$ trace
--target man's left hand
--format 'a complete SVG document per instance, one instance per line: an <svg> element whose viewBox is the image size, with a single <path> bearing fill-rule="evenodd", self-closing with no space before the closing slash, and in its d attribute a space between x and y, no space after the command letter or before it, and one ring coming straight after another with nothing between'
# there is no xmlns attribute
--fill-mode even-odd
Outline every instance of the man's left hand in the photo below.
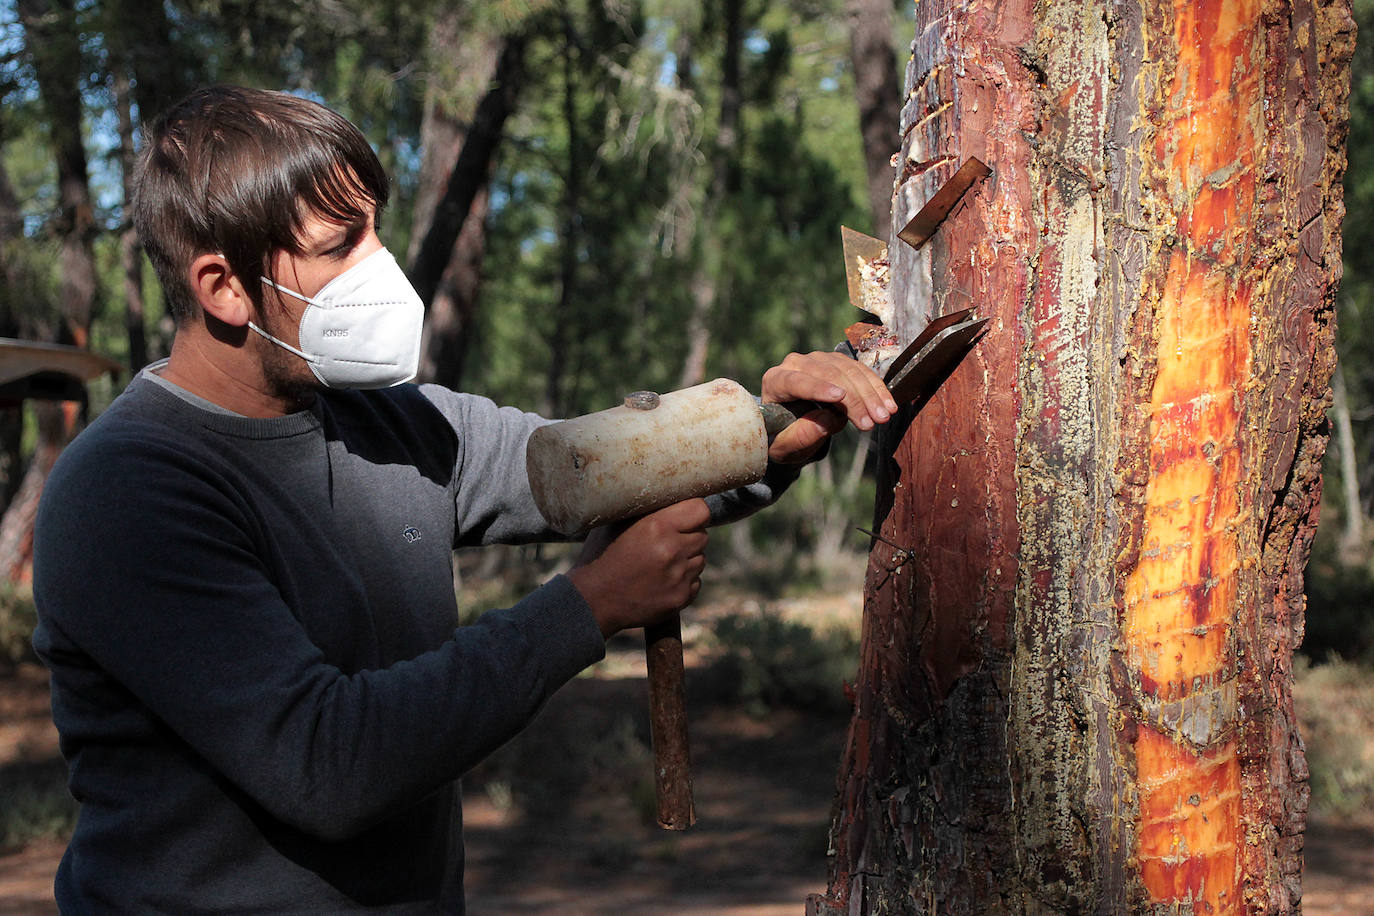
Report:
<svg viewBox="0 0 1374 916"><path fill-rule="evenodd" d="M851 421L858 429L866 431L888 421L897 410L897 405L882 379L869 368L844 355L831 351L818 351L806 354L791 353L778 365L768 370L763 377L761 398L764 403L785 403L793 401L809 401L834 407L810 412L781 432L770 445L769 456L771 460L784 463L802 463L812 458L827 439Z"/></svg>

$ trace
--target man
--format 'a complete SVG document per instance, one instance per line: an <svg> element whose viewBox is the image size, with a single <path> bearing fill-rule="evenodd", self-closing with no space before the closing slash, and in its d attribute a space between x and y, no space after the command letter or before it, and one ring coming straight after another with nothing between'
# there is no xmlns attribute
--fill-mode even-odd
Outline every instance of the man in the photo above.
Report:
<svg viewBox="0 0 1374 916"><path fill-rule="evenodd" d="M823 412L795 424L774 442L769 476L756 488L669 507L615 533L602 532L574 567L515 604L458 629L450 563L454 546L551 538L528 493L523 447L538 418L438 387L401 384L414 374L423 308L374 229L389 190L379 162L359 132L335 112L287 94L219 87L197 93L171 110L149 133L136 178L133 216L178 325L171 357L142 373L65 453L48 483L35 534L36 647L52 671L54 712L81 815L55 883L58 903L69 912L463 912L460 774L517 732L558 686L601 657L610 634L658 620L688 604L698 590L708 523L744 514L771 499L843 421ZM790 357L763 378L765 399L831 402L862 428L884 421L896 407L876 375L832 353Z"/></svg>

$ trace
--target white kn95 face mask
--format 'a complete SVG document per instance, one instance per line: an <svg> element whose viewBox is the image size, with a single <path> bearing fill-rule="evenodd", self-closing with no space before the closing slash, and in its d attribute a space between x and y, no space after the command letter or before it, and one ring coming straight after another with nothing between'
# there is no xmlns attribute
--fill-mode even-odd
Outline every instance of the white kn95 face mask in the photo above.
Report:
<svg viewBox="0 0 1374 916"><path fill-rule="evenodd" d="M307 303L299 325L300 350L286 343L249 321L249 327L270 341L306 360L317 378L327 387L369 389L390 387L411 380L417 372L424 314L422 301L389 251L381 248L331 280L311 298L263 277L263 283Z"/></svg>

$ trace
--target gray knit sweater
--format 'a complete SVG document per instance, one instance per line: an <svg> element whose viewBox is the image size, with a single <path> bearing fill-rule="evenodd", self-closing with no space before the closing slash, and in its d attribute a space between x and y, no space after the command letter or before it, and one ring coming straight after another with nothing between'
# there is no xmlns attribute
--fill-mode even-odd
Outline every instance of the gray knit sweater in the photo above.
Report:
<svg viewBox="0 0 1374 916"><path fill-rule="evenodd" d="M48 482L35 531L36 648L53 673L53 712L81 814L55 885L64 912L463 912L459 775L526 725L554 690L604 653L604 643L588 607L566 578L558 576L512 607L488 611L474 625L458 628L450 558L453 547L551 538L530 498L524 471L524 442L541 419L430 385L371 392L325 392L310 411L270 420L228 416L199 408L141 377L65 451ZM739 516L774 499L789 478L775 469L765 483L714 501L714 517Z"/></svg>

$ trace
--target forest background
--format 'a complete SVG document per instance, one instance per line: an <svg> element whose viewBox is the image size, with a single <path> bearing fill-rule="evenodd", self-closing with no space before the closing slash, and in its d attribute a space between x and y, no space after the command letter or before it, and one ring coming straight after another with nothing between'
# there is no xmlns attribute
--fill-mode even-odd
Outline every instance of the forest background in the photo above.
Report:
<svg viewBox="0 0 1374 916"><path fill-rule="evenodd" d="M126 367L92 384L86 419L104 409L138 368L167 354L173 329L125 215L129 167L138 145L137 126L194 87L219 82L287 89L333 106L364 129L393 179L393 198L379 230L431 304L421 376L548 415L571 415L612 406L630 389L667 390L724 375L757 389L759 374L789 351L830 347L858 314L847 304L839 227L886 235L882 158L898 147L895 99L875 100L862 72L878 34L894 86L912 40L909 3L884 0L505 0L468 4L421 0L163 0L0 0L0 336L87 346ZM1322 523L1309 572L1304 682L1324 697L1305 704L1316 808L1351 813L1374 802L1374 346L1374 43L1374 0L1354 0L1360 35L1352 68L1343 281ZM873 492L866 440L850 432L773 511L716 539L717 576L773 597L853 582L863 569ZM51 458L83 420L48 405L0 412L0 579L0 675L25 661L32 615L24 584L31 507ZM753 702L815 702L814 684L785 683L758 658L805 644L813 677L839 690L835 665L853 664L853 634L799 634L793 625L749 628L729 620L721 638L749 646ZM491 606L565 561L557 551L464 555L459 566L470 607ZM0 826L0 846L23 840L23 828Z"/></svg>

